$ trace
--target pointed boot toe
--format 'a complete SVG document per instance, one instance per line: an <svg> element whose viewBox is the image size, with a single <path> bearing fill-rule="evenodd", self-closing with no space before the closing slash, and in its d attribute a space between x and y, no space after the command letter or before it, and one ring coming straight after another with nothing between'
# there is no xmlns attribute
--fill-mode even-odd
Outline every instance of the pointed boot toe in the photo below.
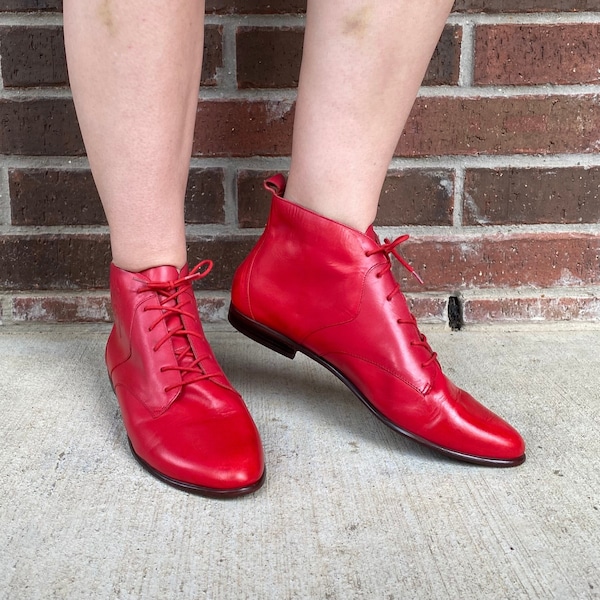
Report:
<svg viewBox="0 0 600 600"><path fill-rule="evenodd" d="M262 446L258 431L242 399L229 382L217 362L203 332L192 287L193 281L207 274L212 264L204 261L190 273L185 267L180 273L174 267L160 267L134 274L111 265L111 293L115 322L106 347L106 363L134 456L145 469L164 482L188 492L215 497L234 497L254 491L263 484L265 471Z"/></svg>

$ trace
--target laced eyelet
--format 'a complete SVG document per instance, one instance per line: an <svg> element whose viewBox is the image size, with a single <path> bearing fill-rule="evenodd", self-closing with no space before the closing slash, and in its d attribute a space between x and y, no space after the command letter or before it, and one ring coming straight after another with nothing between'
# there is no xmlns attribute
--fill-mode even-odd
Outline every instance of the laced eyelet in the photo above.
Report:
<svg viewBox="0 0 600 600"><path fill-rule="evenodd" d="M378 272L376 275L377 280L378 279L381 279L382 275L383 277L382 273Z"/></svg>

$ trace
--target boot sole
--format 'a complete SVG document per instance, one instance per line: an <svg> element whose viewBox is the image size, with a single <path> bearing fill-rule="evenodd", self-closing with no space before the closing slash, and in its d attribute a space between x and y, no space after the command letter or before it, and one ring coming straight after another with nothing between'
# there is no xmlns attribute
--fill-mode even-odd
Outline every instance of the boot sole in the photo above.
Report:
<svg viewBox="0 0 600 600"><path fill-rule="evenodd" d="M226 489L213 488L201 486L184 482L171 478L156 470L139 456L135 451L129 438L128 439L128 444L131 452L139 464L148 472L161 481L173 487L188 493L216 499L221 499L234 498L251 493L259 489L264 483L266 476L266 468L260 479L254 484L240 488Z"/></svg>
<svg viewBox="0 0 600 600"><path fill-rule="evenodd" d="M298 351L305 355L330 371L352 391L375 416L394 431L452 458L462 461L484 466L488 466L502 468L519 466L527 459L525 454L513 459L506 459L492 458L466 454L440 446L398 426L381 413L356 386L355 384L333 365L318 355L290 339L275 331L248 318L230 304L228 319L232 326L244 335L270 349L290 359L294 358Z"/></svg>
<svg viewBox="0 0 600 600"><path fill-rule="evenodd" d="M266 477L266 467L263 471L261 478L255 483L248 486L237 488L211 488L177 480L162 473L154 468L136 453L128 436L128 446L133 456L140 465L149 473L161 481L173 487L188 493L216 499L223 499L234 498L255 492L264 484ZM113 392L116 398L116 393L109 374L109 379Z"/></svg>

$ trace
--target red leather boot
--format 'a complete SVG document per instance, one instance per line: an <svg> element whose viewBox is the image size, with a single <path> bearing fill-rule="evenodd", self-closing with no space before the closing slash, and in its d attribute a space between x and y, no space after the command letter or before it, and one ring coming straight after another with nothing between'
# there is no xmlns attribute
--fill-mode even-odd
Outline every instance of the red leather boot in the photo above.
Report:
<svg viewBox="0 0 600 600"><path fill-rule="evenodd" d="M412 271L395 249L407 236L381 244L371 227L365 235L284 199L285 179L279 175L265 181L265 187L273 193L271 212L266 229L257 244L235 274L229 317L233 326L251 338L290 358L300 351L329 369L353 391L377 417L393 429L454 458L488 466L517 466L525 460L524 443L517 431L446 378L424 335L420 332L391 271L390 253Z"/></svg>
<svg viewBox="0 0 600 600"><path fill-rule="evenodd" d="M145 469L163 481L188 492L217 497L237 496L257 490L264 482L264 466L262 446L257 429L242 399L227 380L216 360L202 330L192 286L194 280L204 277L212 267L211 261L204 261L190 272L169 266L153 268L137 273L127 272L111 264L110 285L114 316L114 326L107 343L106 360L110 378L117 397L133 454Z"/></svg>

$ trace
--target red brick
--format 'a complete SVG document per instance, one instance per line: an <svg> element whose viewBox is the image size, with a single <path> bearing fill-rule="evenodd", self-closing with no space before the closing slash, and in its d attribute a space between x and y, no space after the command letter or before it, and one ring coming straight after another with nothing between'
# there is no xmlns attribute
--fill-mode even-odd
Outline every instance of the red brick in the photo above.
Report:
<svg viewBox="0 0 600 600"><path fill-rule="evenodd" d="M0 236L0 288L7 290L46 290L57 289L66 290L107 288L108 268L110 261L110 250L108 236L100 234L44 234L42 235L12 235Z"/></svg>
<svg viewBox="0 0 600 600"><path fill-rule="evenodd" d="M592 153L598 151L600 139L600 102L595 95L581 95L575 97L567 96L499 97L486 98L420 97L416 103L396 151L398 155L406 156L502 154L514 154Z"/></svg>
<svg viewBox="0 0 600 600"><path fill-rule="evenodd" d="M0 153L9 154L42 156L67 155L84 155L85 152L72 101L67 99L45 99L41 100L0 100Z"/></svg>
<svg viewBox="0 0 600 600"><path fill-rule="evenodd" d="M225 14L293 14L306 12L306 0L252 0L252 3L247 0L206 0L206 11L210 13Z"/></svg>
<svg viewBox="0 0 600 600"><path fill-rule="evenodd" d="M468 225L484 225L554 223L600 223L600 168L596 168L524 169L513 168L492 170L484 169L467 170L465 178L465 190L464 222Z"/></svg>
<svg viewBox="0 0 600 600"><path fill-rule="evenodd" d="M186 194L185 213L185 219L187 223L204 224L214 223L223 224L225 219L224 204L224 169L214 168L203 169L191 168L189 175Z"/></svg>
<svg viewBox="0 0 600 600"><path fill-rule="evenodd" d="M23 26L0 27L0 38L2 42L2 73L5 87L58 86L68 85L68 78L62 26L33 27ZM204 59L203 63L202 86L213 86L217 84L218 70L223 67L222 44L222 26L207 25L205 29Z"/></svg>
<svg viewBox="0 0 600 600"><path fill-rule="evenodd" d="M106 221L100 200L90 170L50 169L9 169L9 184L11 199L12 224L20 226L102 225L106 225ZM185 212L186 222L200 224L213 223L220 224L224 223L224 195L223 180L224 174L222 169L205 169L191 168L189 175L186 197Z"/></svg>
<svg viewBox="0 0 600 600"><path fill-rule="evenodd" d="M452 11L457 12L484 12L493 13L578 11L594 11L598 10L597 0L457 0ZM279 1L267 0L255 0L249 4L246 0L207 0L206 6L208 12L227 14L269 14L302 13L306 11L306 0L283 0Z"/></svg>
<svg viewBox="0 0 600 600"><path fill-rule="evenodd" d="M595 95L575 96L540 96L476 98L444 97L418 98L396 151L399 156L510 154L592 153L598 150L600 138L600 102ZM194 147L194 154L201 156L284 156L290 154L293 113L293 108L285 101L228 100L224 101L203 101L199 106Z"/></svg>
<svg viewBox="0 0 600 600"><path fill-rule="evenodd" d="M500 98L459 98L447 97L419 98L398 146L397 154L405 156L500 154L543 154L597 151L600 138L600 103L595 95L584 95L575 97L567 96ZM290 154L293 113L293 105L286 101L217 100L199 102L193 153L199 156L284 156ZM8 154L55 155L83 155L84 149L71 100L49 99L45 100L0 101L0 125L4 134L0 139L0 152Z"/></svg>
<svg viewBox="0 0 600 600"><path fill-rule="evenodd" d="M395 225L452 225L453 191L453 174L449 171L417 170L391 171L387 177L382 190L376 224L380 226ZM263 180L275 173L264 171L241 171L238 175L238 220L240 228L263 228L266 224L270 208L271 195L263 189Z"/></svg>
<svg viewBox="0 0 600 600"><path fill-rule="evenodd" d="M260 171L239 171L237 179L238 207L238 222L240 228L264 228L268 217L271 203L271 194L266 191L263 186L264 180L276 172Z"/></svg>
<svg viewBox="0 0 600 600"><path fill-rule="evenodd" d="M444 85L456 85L458 82L460 67L460 58L462 38L462 28L457 26L448 26L444 28L443 32L434 52L423 81L423 85L427 86Z"/></svg>
<svg viewBox="0 0 600 600"><path fill-rule="evenodd" d="M237 32L237 52L238 84L239 88L292 88L298 85L304 34L303 29L295 28L249 27L240 27ZM462 37L462 28L455 26L446 26L425 75L424 85L451 85L458 83L460 56L460 45Z"/></svg>
<svg viewBox="0 0 600 600"><path fill-rule="evenodd" d="M579 297L549 297L541 293L529 297L489 298L467 298L463 300L465 323L513 322L518 321L600 321L600 298L590 295Z"/></svg>
<svg viewBox="0 0 600 600"><path fill-rule="evenodd" d="M600 79L600 24L550 25L511 25L480 26L476 28L475 49L475 64L474 79L476 84L486 85L576 84L583 83L597 83Z"/></svg>
<svg viewBox="0 0 600 600"><path fill-rule="evenodd" d="M236 36L237 68L238 88L277 88L296 87L298 82L304 35L303 29L294 28L252 27L239 27Z"/></svg>
<svg viewBox="0 0 600 600"><path fill-rule="evenodd" d="M203 101L199 104L197 117L193 153L198 156L253 156L257 155L268 156L288 155L291 151L291 139L293 115L293 105L286 101L272 101L221 100L217 101Z"/></svg>
<svg viewBox="0 0 600 600"><path fill-rule="evenodd" d="M527 287L548 288L553 287L576 288L582 285L598 285L600 281L600 237L594 234L582 233L522 233L518 234L495 234L475 237L463 236L413 237L398 250L426 282L421 285L397 263L395 268L404 289L412 292L441 291L455 292L459 290Z"/></svg>
<svg viewBox="0 0 600 600"><path fill-rule="evenodd" d="M0 28L0 38L2 42L2 74L5 87L15 87L42 86L46 85L61 86L67 85L68 81L62 26L32 27L14 26Z"/></svg>
<svg viewBox="0 0 600 600"><path fill-rule="evenodd" d="M214 25L206 25L204 33L204 48L201 83L204 86L216 86L218 82L218 72L223 66L223 27Z"/></svg>
<svg viewBox="0 0 600 600"><path fill-rule="evenodd" d="M203 290L230 290L231 284L234 272L248 254L256 242L258 236L232 236L225 238L207 238L193 239L188 242L188 258L190 265L207 258L213 260L214 267L209 276L201 280L196 287Z"/></svg>
<svg viewBox="0 0 600 600"><path fill-rule="evenodd" d="M500 13L542 12L571 11L594 11L598 10L598 5L597 0L456 0L453 10L456 12L477 12Z"/></svg>
<svg viewBox="0 0 600 600"><path fill-rule="evenodd" d="M19 226L97 225L106 223L99 197L91 173L87 170L45 169L9 169L9 182L11 201L12 224Z"/></svg>
<svg viewBox="0 0 600 600"><path fill-rule="evenodd" d="M0 12L5 11L17 12L22 11L32 12L37 11L62 11L62 0L0 0Z"/></svg>
<svg viewBox="0 0 600 600"><path fill-rule="evenodd" d="M0 289L9 290L90 290L107 288L110 259L110 249L108 235L100 234L60 234L21 235L0 235ZM249 252L256 240L255 236L207 237L191 238L188 242L188 254L190 265L207 258L214 260L214 268L210 275L198 283L198 289L219 290L229 289L234 271Z"/></svg>
<svg viewBox="0 0 600 600"><path fill-rule="evenodd" d="M375 224L380 226L389 225L452 225L454 174L449 171L422 170L410 169L403 171L392 171L388 173L381 193L378 212Z"/></svg>

